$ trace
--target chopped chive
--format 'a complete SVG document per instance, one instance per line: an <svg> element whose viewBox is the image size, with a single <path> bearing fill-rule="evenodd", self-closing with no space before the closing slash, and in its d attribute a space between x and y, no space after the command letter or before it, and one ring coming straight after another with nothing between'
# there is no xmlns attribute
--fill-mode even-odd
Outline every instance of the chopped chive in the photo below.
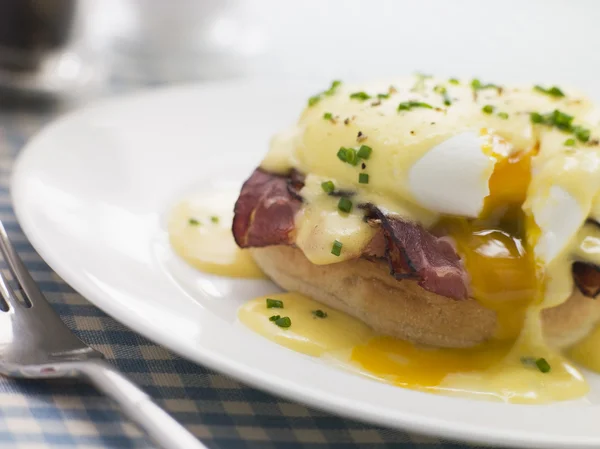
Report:
<svg viewBox="0 0 600 449"><path fill-rule="evenodd" d="M565 96L561 89L556 86L552 86L551 88L543 88L545 87L539 85L535 85L534 90L548 95L556 98L560 98Z"/></svg>
<svg viewBox="0 0 600 449"><path fill-rule="evenodd" d="M548 90L547 93L552 96L557 97L564 97L565 95L562 91L562 90L555 86L554 86Z"/></svg>
<svg viewBox="0 0 600 449"><path fill-rule="evenodd" d="M337 157L342 161L350 164L354 166L356 166L358 162L358 159L356 150L352 148L348 148L342 147L338 150L337 155Z"/></svg>
<svg viewBox="0 0 600 449"><path fill-rule="evenodd" d="M321 93L317 94L313 96L308 99L308 105L309 107L313 106L318 103L321 99L323 95L327 96L331 96L335 94L340 84L341 86L341 82L342 81L337 80L333 81L329 89Z"/></svg>
<svg viewBox="0 0 600 449"><path fill-rule="evenodd" d="M270 317L269 316L269 321L272 321L273 322L281 318L281 316L279 315L274 315Z"/></svg>
<svg viewBox="0 0 600 449"><path fill-rule="evenodd" d="M550 365L545 358L537 358L530 356L524 356L520 358L522 364L526 366L532 367L536 367L543 373L548 373L551 369Z"/></svg>
<svg viewBox="0 0 600 449"><path fill-rule="evenodd" d="M368 184L369 182L369 175L365 173L360 173L358 179L359 183L364 184Z"/></svg>
<svg viewBox="0 0 600 449"><path fill-rule="evenodd" d="M336 239L333 243L331 253L336 256L340 256L342 247L343 246L342 243L337 240Z"/></svg>
<svg viewBox="0 0 600 449"><path fill-rule="evenodd" d="M363 160L367 160L369 159L372 152L372 148L366 145L362 145L359 149L357 154L358 158L365 159Z"/></svg>
<svg viewBox="0 0 600 449"><path fill-rule="evenodd" d="M505 112L500 112L496 115L500 118L505 120L509 118L509 114Z"/></svg>
<svg viewBox="0 0 600 449"><path fill-rule="evenodd" d="M560 129L565 130L571 130L572 122L574 117L567 114L563 113L558 110L554 110L552 116L553 124Z"/></svg>
<svg viewBox="0 0 600 449"><path fill-rule="evenodd" d="M530 113L530 121L535 124L540 124L557 128L564 131L581 133L583 130L582 137L585 140L586 133L584 128L580 127L573 127L572 124L574 117L567 114L556 109L553 112L543 115L539 113L535 112Z"/></svg>
<svg viewBox="0 0 600 449"><path fill-rule="evenodd" d="M563 144L563 145L568 146L575 146L576 142L575 139L571 138L567 139Z"/></svg>
<svg viewBox="0 0 600 449"><path fill-rule="evenodd" d="M408 111L414 108L423 108L432 109L432 106L426 103L422 102L412 101L408 101L410 102L403 102L399 104L397 110L400 111L404 111L404 110Z"/></svg>
<svg viewBox="0 0 600 449"><path fill-rule="evenodd" d="M486 89L496 88L499 92L502 89L501 86L494 84L490 83L484 84L478 79L473 79L471 83L471 85L472 89L476 91Z"/></svg>
<svg viewBox="0 0 600 449"><path fill-rule="evenodd" d="M341 85L341 81L339 80L334 80L332 83L330 88L323 93L323 94L327 96L331 96L335 94L337 90L337 88Z"/></svg>
<svg viewBox="0 0 600 449"><path fill-rule="evenodd" d="M323 115L323 119L328 120L332 120L333 118L333 116L331 112L325 112Z"/></svg>
<svg viewBox="0 0 600 449"><path fill-rule="evenodd" d="M350 98L352 99L356 99L362 101L368 100L372 97L366 93L362 91L359 92L357 92L350 94Z"/></svg>
<svg viewBox="0 0 600 449"><path fill-rule="evenodd" d="M333 192L335 189L334 183L331 181L326 181L321 183L321 186L324 192L329 193Z"/></svg>
<svg viewBox="0 0 600 449"><path fill-rule="evenodd" d="M488 83L484 84L478 79L473 79L470 84L472 89L475 96L477 95L478 91L486 89L496 89L498 95L501 95L503 88L502 86L491 83Z"/></svg>
<svg viewBox="0 0 600 449"><path fill-rule="evenodd" d="M482 111L484 113L489 114L493 113L494 109L495 109L494 106L488 104L488 105L483 106Z"/></svg>
<svg viewBox="0 0 600 449"><path fill-rule="evenodd" d="M536 124L540 124L544 122L544 117L540 114L536 112L532 112L531 114L530 112L530 119L532 123Z"/></svg>
<svg viewBox="0 0 600 449"><path fill-rule="evenodd" d="M308 106L311 107L315 105L321 100L321 96L319 95L314 95L308 99Z"/></svg>
<svg viewBox="0 0 600 449"><path fill-rule="evenodd" d="M354 166L356 166L358 162L358 158L356 150L352 148L346 148L346 162Z"/></svg>
<svg viewBox="0 0 600 449"><path fill-rule="evenodd" d="M441 85L437 85L435 86L434 87L434 92L441 94L443 99L444 105L449 106L452 104L451 98L448 94L446 87L445 87Z"/></svg>
<svg viewBox="0 0 600 449"><path fill-rule="evenodd" d="M197 219L193 218L189 218L188 223L189 225L196 226L200 225L200 223Z"/></svg>
<svg viewBox="0 0 600 449"><path fill-rule="evenodd" d="M318 309L313 311L312 310L312 314L316 317L321 318L325 318L329 315L328 314L320 309Z"/></svg>
<svg viewBox="0 0 600 449"><path fill-rule="evenodd" d="M590 130L579 126L577 126L573 128L573 132L576 138L581 141L583 142L587 142L589 140L590 136Z"/></svg>
<svg viewBox="0 0 600 449"><path fill-rule="evenodd" d="M459 85L460 83L458 79L454 78L451 78L447 81L451 84L455 85Z"/></svg>
<svg viewBox="0 0 600 449"><path fill-rule="evenodd" d="M278 326L284 328L289 328L291 325L291 320L289 317L285 316L286 317L281 317L275 320L274 323Z"/></svg>
<svg viewBox="0 0 600 449"><path fill-rule="evenodd" d="M284 308L284 306L283 301L275 299L267 298L266 301L266 307L269 308Z"/></svg>
<svg viewBox="0 0 600 449"><path fill-rule="evenodd" d="M539 370L543 373L547 373L551 370L551 366L550 365L546 360L545 358L537 358L539 359L535 360L535 364Z"/></svg>
<svg viewBox="0 0 600 449"><path fill-rule="evenodd" d="M211 216L210 218L211 222L217 224L215 223L219 223L219 217L217 216Z"/></svg>
<svg viewBox="0 0 600 449"><path fill-rule="evenodd" d="M341 197L338 203L338 209L343 212L348 213L352 210L352 201L349 199L345 197Z"/></svg>
<svg viewBox="0 0 600 449"><path fill-rule="evenodd" d="M379 93L378 95L377 93L377 98L382 99L389 99L390 95L389 93Z"/></svg>

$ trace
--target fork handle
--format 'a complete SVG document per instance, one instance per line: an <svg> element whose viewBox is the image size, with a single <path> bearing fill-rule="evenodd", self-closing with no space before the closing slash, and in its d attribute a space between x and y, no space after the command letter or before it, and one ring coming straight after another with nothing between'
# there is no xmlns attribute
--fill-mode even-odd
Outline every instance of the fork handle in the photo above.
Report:
<svg viewBox="0 0 600 449"><path fill-rule="evenodd" d="M71 366L83 375L100 390L117 402L125 414L145 431L153 441L157 443L164 449L208 449L203 444L180 424L162 409L145 393L125 376L109 364L101 360L90 360L82 362L73 362Z"/></svg>

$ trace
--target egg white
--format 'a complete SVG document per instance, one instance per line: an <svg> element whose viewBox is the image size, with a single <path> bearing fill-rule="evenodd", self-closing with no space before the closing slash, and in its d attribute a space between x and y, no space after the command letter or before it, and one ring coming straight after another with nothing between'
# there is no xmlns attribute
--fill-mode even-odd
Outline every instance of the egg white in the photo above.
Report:
<svg viewBox="0 0 600 449"><path fill-rule="evenodd" d="M421 207L440 213L470 217L477 217L483 208L485 197L489 196L489 179L494 171L495 159L483 153L482 146L485 140L477 133L472 131L458 134L433 147L420 158L411 168L409 174L409 185L412 194Z"/></svg>
<svg viewBox="0 0 600 449"><path fill-rule="evenodd" d="M585 220L585 214L578 202L571 194L561 187L553 185L546 194L538 193L531 203L531 212L535 221L541 232L540 236L535 245L535 251L536 257L547 263L551 262L564 250Z"/></svg>

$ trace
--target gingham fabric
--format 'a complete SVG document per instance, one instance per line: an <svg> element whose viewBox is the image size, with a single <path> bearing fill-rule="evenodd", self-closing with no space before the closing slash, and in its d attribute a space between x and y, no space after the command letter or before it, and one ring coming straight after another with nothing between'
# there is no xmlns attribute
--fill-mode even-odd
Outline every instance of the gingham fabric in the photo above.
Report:
<svg viewBox="0 0 600 449"><path fill-rule="evenodd" d="M421 449L466 449L474 446L444 442L437 439L383 429L317 411L248 387L228 377L182 359L131 331L101 311L75 292L49 268L37 254L20 230L12 209L9 189L10 171L15 158L29 137L58 112L51 107L7 102L0 91L0 216L17 250L48 299L69 327L84 341L105 354L107 358L139 385L210 448L229 449L370 448ZM0 448L48 449L53 448L154 448L133 424L127 421L110 401L85 384L62 381L18 381L0 378Z"/></svg>

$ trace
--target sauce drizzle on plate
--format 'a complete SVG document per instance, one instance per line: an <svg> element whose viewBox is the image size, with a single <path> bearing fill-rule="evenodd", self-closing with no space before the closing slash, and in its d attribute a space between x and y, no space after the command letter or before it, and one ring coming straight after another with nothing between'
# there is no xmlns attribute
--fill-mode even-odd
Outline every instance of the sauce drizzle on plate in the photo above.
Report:
<svg viewBox="0 0 600 449"><path fill-rule="evenodd" d="M172 209L169 219L168 228L170 244L176 253L188 263L197 269L204 272L228 277L261 279L266 278L252 258L248 250L240 249L236 244L231 233L231 224L233 216L232 207L235 201L235 193L218 192L208 194L192 196L181 201Z"/></svg>
<svg viewBox="0 0 600 449"><path fill-rule="evenodd" d="M560 354L546 348L540 353L540 348L535 348L536 356L543 356L552 366L551 371L546 373L540 371L533 360L522 360L535 350L524 343L490 342L474 348L464 349L444 349L419 346L387 336L378 335L362 322L344 313L328 307L301 294L290 292L256 298L243 305L238 312L238 318L247 327L268 339L298 352L323 358L337 366L370 378L402 387L444 395L474 397L505 402L534 404L578 398L588 393L588 385L577 369ZM269 318L277 315L290 318L290 327L281 327ZM284 308L267 308L266 298L281 300Z"/></svg>

